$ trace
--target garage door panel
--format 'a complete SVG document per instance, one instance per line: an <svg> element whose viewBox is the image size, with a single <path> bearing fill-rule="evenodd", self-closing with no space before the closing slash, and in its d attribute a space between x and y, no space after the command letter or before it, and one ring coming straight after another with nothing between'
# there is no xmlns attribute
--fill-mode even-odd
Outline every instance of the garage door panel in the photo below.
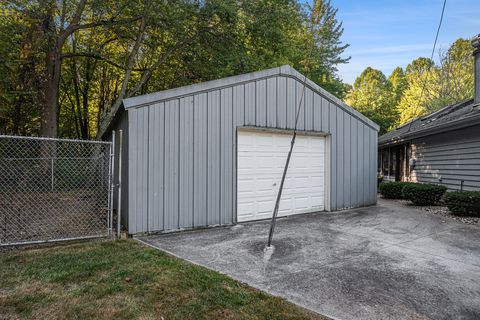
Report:
<svg viewBox="0 0 480 320"><path fill-rule="evenodd" d="M287 155L290 147L291 135L260 132L239 132L238 139L237 187L238 221L246 221L270 218L274 207L277 194ZM314 136L302 136L298 135L285 182L279 209L279 216L283 216L300 213L324 210L325 182L325 138Z"/></svg>

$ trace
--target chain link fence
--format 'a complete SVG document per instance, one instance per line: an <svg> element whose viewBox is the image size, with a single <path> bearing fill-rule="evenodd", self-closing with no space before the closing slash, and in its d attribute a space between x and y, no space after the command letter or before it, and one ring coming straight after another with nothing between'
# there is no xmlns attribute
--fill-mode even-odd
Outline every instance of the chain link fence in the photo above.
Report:
<svg viewBox="0 0 480 320"><path fill-rule="evenodd" d="M0 136L0 245L10 245L108 236L112 233L111 196L111 178L112 147L110 142L105 142L26 137Z"/></svg>

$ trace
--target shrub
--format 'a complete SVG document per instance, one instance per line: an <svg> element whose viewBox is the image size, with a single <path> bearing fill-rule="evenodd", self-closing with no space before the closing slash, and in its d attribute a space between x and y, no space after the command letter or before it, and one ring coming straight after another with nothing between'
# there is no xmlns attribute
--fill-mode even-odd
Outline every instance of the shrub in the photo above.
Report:
<svg viewBox="0 0 480 320"><path fill-rule="evenodd" d="M403 195L402 192L403 188L407 185L413 184L415 183L407 182L384 182L386 183L381 183L379 186L379 190L381 194L384 198L391 199L403 199Z"/></svg>
<svg viewBox="0 0 480 320"><path fill-rule="evenodd" d="M450 192L445 194L443 199L446 205L451 212L456 215L463 216L473 216L480 217L480 192Z"/></svg>
<svg viewBox="0 0 480 320"><path fill-rule="evenodd" d="M377 175L377 187L382 183L384 178L383 175Z"/></svg>
<svg viewBox="0 0 480 320"><path fill-rule="evenodd" d="M431 205L435 204L440 201L447 189L445 186L432 184L427 184L413 183L408 185L404 186L402 194L404 199L411 201L414 205Z"/></svg>

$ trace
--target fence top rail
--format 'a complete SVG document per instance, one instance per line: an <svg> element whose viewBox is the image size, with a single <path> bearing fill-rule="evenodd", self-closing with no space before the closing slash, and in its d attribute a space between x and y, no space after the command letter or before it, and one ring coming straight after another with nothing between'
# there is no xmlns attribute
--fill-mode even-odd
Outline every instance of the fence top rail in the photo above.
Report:
<svg viewBox="0 0 480 320"><path fill-rule="evenodd" d="M62 139L58 138L40 137L21 136L9 135L0 135L0 139L15 139L30 140L51 141L64 142L81 143L96 144L109 145L112 143L109 141L87 140L73 139Z"/></svg>

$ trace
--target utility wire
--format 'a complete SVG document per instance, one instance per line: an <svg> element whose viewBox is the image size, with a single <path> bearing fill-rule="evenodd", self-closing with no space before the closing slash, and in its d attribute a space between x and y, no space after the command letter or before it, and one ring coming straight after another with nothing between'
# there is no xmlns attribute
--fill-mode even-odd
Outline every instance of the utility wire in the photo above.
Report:
<svg viewBox="0 0 480 320"><path fill-rule="evenodd" d="M442 9L439 23L437 29L433 47L432 50L430 58L431 62L433 62L433 58L435 51L439 34L443 20L446 4L447 0L444 0ZM420 97L416 106L414 110L414 117L415 117L418 107L421 105L424 91L425 90L428 78L428 73L430 70L433 63L428 66L428 68L426 72L426 76L423 83L421 92ZM414 122L415 118L410 121L408 129L408 133L410 131L412 123Z"/></svg>
<svg viewBox="0 0 480 320"><path fill-rule="evenodd" d="M276 221L278 214L279 206L283 189L283 187L288 169L296 138L297 132L297 126L301 108L304 98L306 88L307 74L315 43L315 27L318 23L318 17L320 9L320 0L316 0L318 1L314 1L314 17L311 28L312 30L312 40L309 52L305 66L305 72L302 92L296 113L293 135L291 140L289 152L287 158L278 192L270 226L269 235L267 245L267 247L271 247ZM308 26L307 29L306 27L308 37Z"/></svg>

